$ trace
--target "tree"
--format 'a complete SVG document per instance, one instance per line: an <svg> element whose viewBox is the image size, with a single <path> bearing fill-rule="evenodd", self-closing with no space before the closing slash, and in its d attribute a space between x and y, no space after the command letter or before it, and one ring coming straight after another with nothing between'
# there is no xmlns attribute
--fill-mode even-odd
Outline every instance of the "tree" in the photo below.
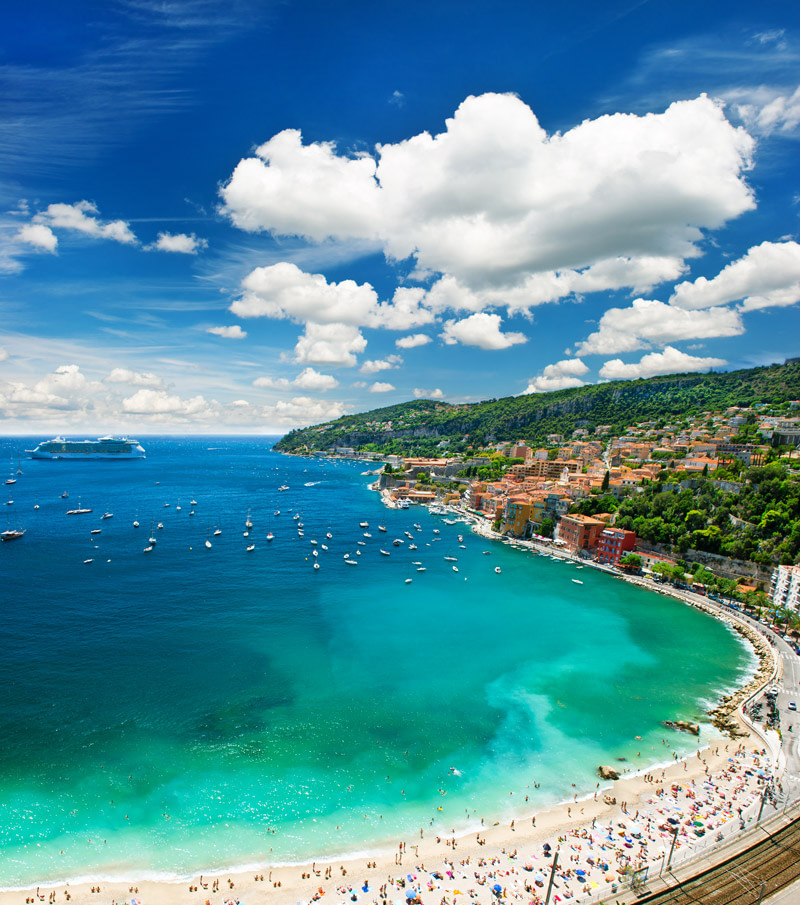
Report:
<svg viewBox="0 0 800 905"><path fill-rule="evenodd" d="M601 485L600 489L601 493L605 493L609 489L610 481L610 472L606 469Z"/></svg>
<svg viewBox="0 0 800 905"><path fill-rule="evenodd" d="M620 565L627 569L634 571L641 571L642 563L641 557L632 553L630 553L620 559Z"/></svg>
<svg viewBox="0 0 800 905"><path fill-rule="evenodd" d="M552 538L555 526L554 522L551 518L547 517L541 523L539 527L539 532L542 536Z"/></svg>

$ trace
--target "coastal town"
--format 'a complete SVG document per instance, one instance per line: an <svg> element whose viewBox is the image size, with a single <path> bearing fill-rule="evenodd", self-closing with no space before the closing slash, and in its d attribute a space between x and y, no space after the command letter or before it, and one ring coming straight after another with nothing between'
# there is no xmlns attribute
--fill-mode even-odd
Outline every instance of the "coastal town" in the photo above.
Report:
<svg viewBox="0 0 800 905"><path fill-rule="evenodd" d="M765 519L753 527L730 513L731 502L772 468L792 482L800 480L800 402L794 400L776 415L768 406L732 407L720 412L705 412L677 423L647 421L630 424L622 435L612 436L610 424L575 429L570 437L552 433L539 448L520 441L506 441L463 455L448 457L446 440L440 457L406 457L338 447L331 454L386 463L377 473L379 486L390 505L443 505L471 515L482 532L554 546L568 554L731 602L769 610L792 628L799 629L800 570L789 550L742 556L709 542L705 513L692 504L682 513L684 524L698 518L693 535L685 535L678 544L655 542L647 523L637 532L640 520L624 515L638 499L644 500L647 491L680 496L689 501L706 488L722 496L721 516L736 533L751 526L757 534ZM778 521L760 534L775 528L774 538L792 533L792 523ZM395 426L389 421L381 427L389 431Z"/></svg>

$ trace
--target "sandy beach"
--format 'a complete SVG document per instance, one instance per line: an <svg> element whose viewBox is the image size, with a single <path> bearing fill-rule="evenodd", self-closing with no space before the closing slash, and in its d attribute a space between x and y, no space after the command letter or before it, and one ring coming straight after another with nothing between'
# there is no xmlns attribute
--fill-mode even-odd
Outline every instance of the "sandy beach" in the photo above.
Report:
<svg viewBox="0 0 800 905"><path fill-rule="evenodd" d="M518 817L500 822L491 814L484 815L479 829L464 835L438 835L429 827L421 827L413 837L396 840L379 850L348 860L337 859L273 867L265 860L245 871L207 873L172 882L98 880L0 892L0 905L33 905L37 902L169 905L250 905L254 902L307 903L323 899L344 903L418 902L427 905L451 905L512 899L536 905L545 901L555 851L559 852L550 902L591 901L619 892L629 881L631 872L648 866L651 878L664 866L674 842L674 859L684 858L688 850L731 835L755 819L766 782L774 770L762 739L750 732L736 710L743 699L772 676L772 656L766 643L757 650L762 663L756 677L728 704L737 737L698 741L697 753L680 760L669 742L677 730L665 728L661 744L641 753L643 764L659 763L665 765L641 770L631 761L614 767L624 771L617 780L599 780L594 793L533 814L524 801L512 807Z"/></svg>

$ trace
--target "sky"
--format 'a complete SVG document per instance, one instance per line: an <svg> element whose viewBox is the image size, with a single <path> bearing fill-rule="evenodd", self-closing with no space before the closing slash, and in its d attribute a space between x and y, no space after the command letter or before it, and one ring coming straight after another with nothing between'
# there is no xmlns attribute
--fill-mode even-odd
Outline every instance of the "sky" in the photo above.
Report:
<svg viewBox="0 0 800 905"><path fill-rule="evenodd" d="M0 33L0 434L283 433L290 429L421 397L459 403L663 374L754 367L800 355L800 153L800 12L795 1L687 3L682 0L492 0L283 0L20 0L3 6Z"/></svg>

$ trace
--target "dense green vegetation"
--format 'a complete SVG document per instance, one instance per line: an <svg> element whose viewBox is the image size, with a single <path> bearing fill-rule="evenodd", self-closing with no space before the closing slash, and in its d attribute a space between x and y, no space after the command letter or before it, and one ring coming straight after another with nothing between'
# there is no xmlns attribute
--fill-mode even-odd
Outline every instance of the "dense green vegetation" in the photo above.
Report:
<svg viewBox="0 0 800 905"><path fill-rule="evenodd" d="M703 412L720 412L732 406L747 407L756 404L781 405L800 397L800 364L771 366L725 373L683 374L632 381L619 381L547 393L501 398L468 405L457 405L427 400L417 400L342 418L318 426L292 431L279 441L275 449L286 452L331 450L337 447L350 447L387 454L414 455L449 455L480 448L502 440L523 440L530 444L543 444L550 433L569 437L576 428L584 428L591 437L598 425L609 425L609 435L620 435L632 423L648 421L659 427L678 424Z"/></svg>
<svg viewBox="0 0 800 905"><path fill-rule="evenodd" d="M686 487L672 482L687 475L662 473L666 480L645 486L644 491L625 498L617 509L616 527L636 531L638 537L652 544L668 544L680 555L693 549L763 564L790 564L800 561L800 479L791 475L783 465L775 463L759 468L745 468L740 477L743 483L736 494L716 486L713 477L696 477L689 480ZM613 497L587 499L578 507L580 511L613 504ZM595 512L612 510L595 508Z"/></svg>

